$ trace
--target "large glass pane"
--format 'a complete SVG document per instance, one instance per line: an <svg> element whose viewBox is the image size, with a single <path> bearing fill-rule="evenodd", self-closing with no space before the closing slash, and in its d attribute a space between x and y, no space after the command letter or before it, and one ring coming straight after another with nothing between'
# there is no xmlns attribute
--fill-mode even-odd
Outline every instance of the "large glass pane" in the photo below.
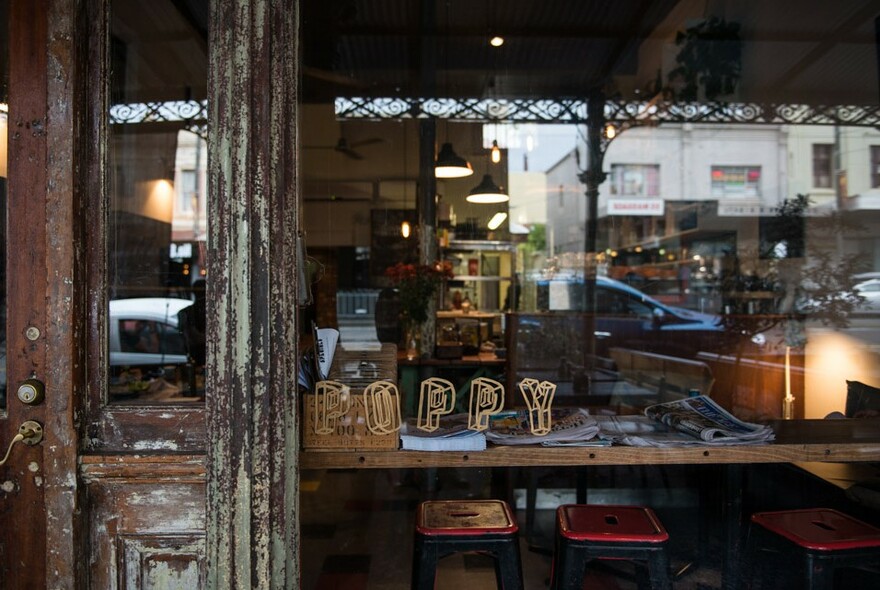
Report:
<svg viewBox="0 0 880 590"><path fill-rule="evenodd" d="M379 343L395 345L404 416L416 415L422 380L439 376L454 382L459 410L467 407L468 383L478 376L499 378L507 388L506 412L526 406L517 386L527 377L556 384L554 404L635 422L649 405L704 394L741 419L809 430L848 425L876 432L876 424L854 421L880 411L880 199L880 133L878 129L877 5L861 0L618 1L520 0L355 1L340 3L302 1L301 151L306 242L313 265L312 300L302 324L340 330L339 353L377 354ZM448 470L426 480L419 474L313 474L327 485L302 495L304 508L324 509L322 525L346 525L338 516L364 491L390 501L373 507L374 522L398 524L401 503L433 493L479 497L487 492L475 470ZM589 466L589 497L600 502L656 501L683 532L672 537L695 540L696 489L719 480L717 471L623 470ZM743 489L728 490L762 507L788 506L833 494L788 464L752 469ZM384 272L398 263L430 264L447 261L452 271L431 297L418 351L410 355L408 296L399 271L391 278ZM383 563L400 552L401 531L376 536L362 529L363 538L384 541L347 547ZM321 585L324 539L304 536L305 585ZM722 587L710 555L682 545L682 564L700 557L700 575L676 583ZM527 478L507 473L519 490L541 475L574 498L575 471L533 469ZM510 201L475 204L468 198L485 174L506 190ZM474 169L471 176L439 175L434 161L455 161L452 151ZM393 587L402 571L364 567L370 585ZM530 557L526 575L538 573L528 587L541 587L550 565ZM358 388L364 371L334 374ZM718 526L708 525L711 538L723 544ZM328 509L328 497L336 496L341 510ZM543 533L554 534L551 514Z"/></svg>
<svg viewBox="0 0 880 590"><path fill-rule="evenodd" d="M189 403L204 400L205 305L206 161L207 2L191 2L114 0L111 6L111 89L109 161L110 220L108 245L109 281L109 398L111 403Z"/></svg>
<svg viewBox="0 0 880 590"><path fill-rule="evenodd" d="M7 174L8 159L7 154L9 61L8 0L0 0L0 66L0 233L0 244L2 248L0 255L0 415L6 412L7 383L6 360L6 330L7 308L6 285L7 217Z"/></svg>

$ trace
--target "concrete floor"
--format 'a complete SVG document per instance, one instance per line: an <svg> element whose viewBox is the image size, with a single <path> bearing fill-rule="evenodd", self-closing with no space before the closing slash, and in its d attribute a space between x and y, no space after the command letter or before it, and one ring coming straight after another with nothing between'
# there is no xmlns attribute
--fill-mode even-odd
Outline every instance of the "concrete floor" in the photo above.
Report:
<svg viewBox="0 0 880 590"><path fill-rule="evenodd" d="M624 467L591 467L587 473L573 468L516 469L362 470L309 471L301 473L301 491L303 590L404 590L410 587L414 514L418 503L426 499L503 498L514 504L519 525L525 590L546 590L550 574L555 509L559 504L574 502L577 482L586 480L587 502L599 504L637 504L651 506L670 533L669 550L675 590L701 590L722 588L721 563L726 552L721 533L720 467L714 466L628 466ZM765 466L747 472L744 518L753 511L823 505L847 511L857 508L812 482L788 477L795 471L783 465ZM475 590L496 589L492 559L478 554L454 555L443 560L436 579L436 590ZM619 561L591 561L583 587L595 590L625 590L637 588L631 563ZM776 557L762 577L777 576L765 589L803 588L803 578L794 558ZM869 572L849 570L837 578L835 587L855 590L880 588L880 568ZM533 480L539 490L533 528L528 531L524 492ZM751 569L739 569L744 578Z"/></svg>

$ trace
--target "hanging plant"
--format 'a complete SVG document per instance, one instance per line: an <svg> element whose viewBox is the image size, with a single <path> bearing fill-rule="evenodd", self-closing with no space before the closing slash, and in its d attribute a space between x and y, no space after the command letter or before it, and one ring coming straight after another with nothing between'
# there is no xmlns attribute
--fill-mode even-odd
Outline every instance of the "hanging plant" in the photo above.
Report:
<svg viewBox="0 0 880 590"><path fill-rule="evenodd" d="M699 24L677 33L675 42L680 49L676 57L677 67L670 72L668 76L670 87L675 88L676 99L693 101L700 98L698 89L702 88L704 97L711 101L720 96L732 94L740 78L742 46L739 34L740 24L716 17L710 17Z"/></svg>

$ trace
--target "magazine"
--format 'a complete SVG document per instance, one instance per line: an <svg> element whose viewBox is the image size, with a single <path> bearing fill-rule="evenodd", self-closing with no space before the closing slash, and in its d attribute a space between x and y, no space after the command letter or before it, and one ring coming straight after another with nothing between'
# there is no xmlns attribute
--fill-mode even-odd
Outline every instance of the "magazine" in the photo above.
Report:
<svg viewBox="0 0 880 590"><path fill-rule="evenodd" d="M744 422L738 419L708 397L704 396L696 396L674 401L650 406L644 410L645 416L661 423L678 432L686 434L704 444L730 445L735 444L758 444L775 440L775 434L770 426Z"/></svg>
<svg viewBox="0 0 880 590"><path fill-rule="evenodd" d="M498 445L542 444L551 445L564 442L572 444L585 445L591 442L602 446L602 442L594 439L600 430L595 419L588 415L587 409L577 408L562 408L551 410L552 422L551 431L545 435L532 435L527 410L503 412L491 417L486 435L488 441Z"/></svg>

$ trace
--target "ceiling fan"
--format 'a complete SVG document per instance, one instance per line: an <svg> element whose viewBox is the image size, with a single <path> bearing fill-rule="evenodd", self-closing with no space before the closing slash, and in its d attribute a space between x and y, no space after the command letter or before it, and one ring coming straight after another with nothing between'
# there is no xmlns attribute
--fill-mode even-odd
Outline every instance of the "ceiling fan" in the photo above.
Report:
<svg viewBox="0 0 880 590"><path fill-rule="evenodd" d="M385 141L381 138L375 137L356 141L349 143L345 137L341 136L335 145L316 146L304 146L305 149L331 149L355 160L363 160L364 156L356 150L356 148L363 147Z"/></svg>

